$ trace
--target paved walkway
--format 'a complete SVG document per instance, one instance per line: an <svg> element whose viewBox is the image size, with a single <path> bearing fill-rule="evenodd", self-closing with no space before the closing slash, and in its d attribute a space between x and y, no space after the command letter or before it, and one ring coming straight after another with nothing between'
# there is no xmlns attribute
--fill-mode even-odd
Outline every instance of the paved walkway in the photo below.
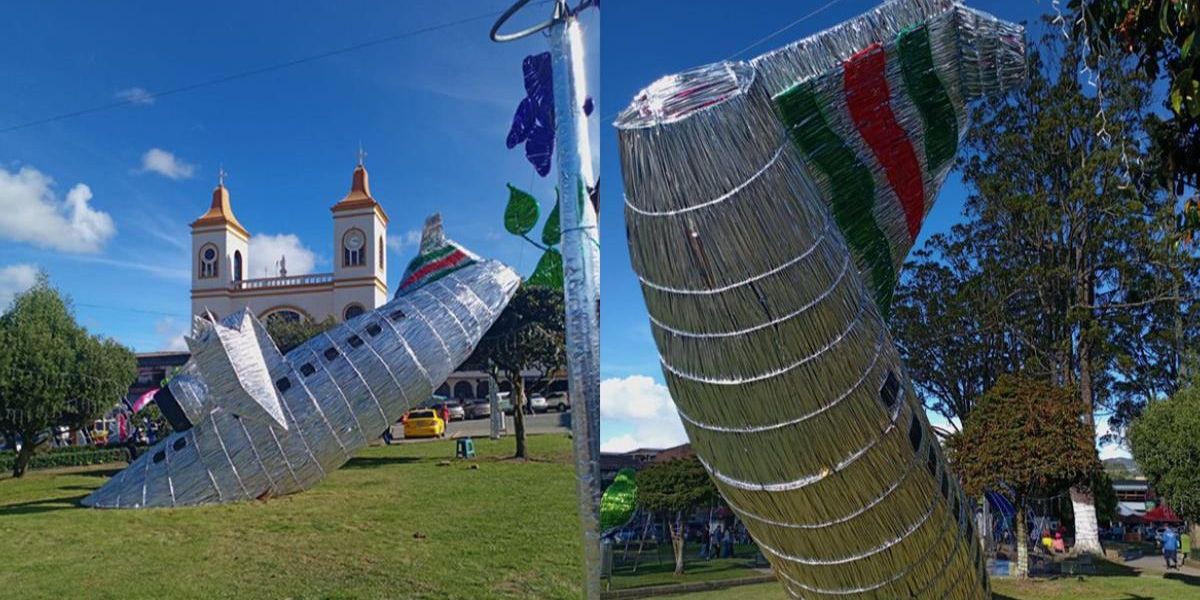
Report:
<svg viewBox="0 0 1200 600"><path fill-rule="evenodd" d="M1161 554L1148 555L1123 563L1124 565L1138 569L1146 572L1167 573L1181 573L1187 575L1200 577L1200 558L1194 554L1189 560L1187 565L1177 569L1167 570L1165 561Z"/></svg>

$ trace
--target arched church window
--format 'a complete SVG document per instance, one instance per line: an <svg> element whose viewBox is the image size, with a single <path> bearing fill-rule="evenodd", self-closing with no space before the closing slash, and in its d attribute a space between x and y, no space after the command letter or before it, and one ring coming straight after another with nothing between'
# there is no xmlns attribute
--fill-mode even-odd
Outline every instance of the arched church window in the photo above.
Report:
<svg viewBox="0 0 1200 600"><path fill-rule="evenodd" d="M219 272L218 263L218 252L215 246L211 245L206 245L201 249L199 259L199 278L204 279L214 278L218 276Z"/></svg>
<svg viewBox="0 0 1200 600"><path fill-rule="evenodd" d="M233 265L233 281L241 281L243 278L243 260L240 251L235 251Z"/></svg>
<svg viewBox="0 0 1200 600"><path fill-rule="evenodd" d="M385 265L385 247L384 240L383 236L380 236L378 244L378 265L380 270L384 269Z"/></svg>
<svg viewBox="0 0 1200 600"><path fill-rule="evenodd" d="M275 321L279 321L293 323L301 322L304 318L298 311L284 308L269 311L263 319L268 326Z"/></svg>
<svg viewBox="0 0 1200 600"><path fill-rule="evenodd" d="M454 387L454 397L457 399L468 399L472 398L473 390L471 383L464 381L458 381Z"/></svg>
<svg viewBox="0 0 1200 600"><path fill-rule="evenodd" d="M365 264L365 237L362 231L357 229L351 229L344 234L343 239L343 266L348 267L361 266Z"/></svg>
<svg viewBox="0 0 1200 600"><path fill-rule="evenodd" d="M365 310L361 304L354 303L347 306L344 310L343 319L347 321L364 314Z"/></svg>

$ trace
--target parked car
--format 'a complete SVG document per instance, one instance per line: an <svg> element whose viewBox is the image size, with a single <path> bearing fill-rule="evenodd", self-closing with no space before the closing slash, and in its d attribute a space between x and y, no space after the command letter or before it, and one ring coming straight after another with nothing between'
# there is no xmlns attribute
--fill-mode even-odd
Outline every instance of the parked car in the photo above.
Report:
<svg viewBox="0 0 1200 600"><path fill-rule="evenodd" d="M440 437L444 435L446 423L435 409L420 409L411 411L404 416L404 438L433 437Z"/></svg>
<svg viewBox="0 0 1200 600"><path fill-rule="evenodd" d="M466 401L451 400L444 403L448 411L450 421L465 420L465 410L462 402Z"/></svg>
<svg viewBox="0 0 1200 600"><path fill-rule="evenodd" d="M555 410L560 413L570 409L570 403L568 394L565 392L556 392L547 397L548 408Z"/></svg>
<svg viewBox="0 0 1200 600"><path fill-rule="evenodd" d="M491 409L490 400L486 399L475 399L464 406L465 419L478 419L491 417Z"/></svg>
<svg viewBox="0 0 1200 600"><path fill-rule="evenodd" d="M545 413L548 409L547 399L544 396L537 394L527 398L527 410L528 410L534 413Z"/></svg>

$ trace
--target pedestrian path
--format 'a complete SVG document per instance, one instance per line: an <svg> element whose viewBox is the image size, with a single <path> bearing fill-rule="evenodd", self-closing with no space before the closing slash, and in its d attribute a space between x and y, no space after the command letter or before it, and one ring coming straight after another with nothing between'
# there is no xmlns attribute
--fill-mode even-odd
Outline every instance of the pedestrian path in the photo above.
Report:
<svg viewBox="0 0 1200 600"><path fill-rule="evenodd" d="M1200 577L1200 562L1194 559L1189 560L1188 564L1177 569L1172 569L1168 571L1163 557L1158 554L1153 555L1146 555L1139 558L1124 562L1123 564L1146 572L1168 573L1179 573L1191 576Z"/></svg>

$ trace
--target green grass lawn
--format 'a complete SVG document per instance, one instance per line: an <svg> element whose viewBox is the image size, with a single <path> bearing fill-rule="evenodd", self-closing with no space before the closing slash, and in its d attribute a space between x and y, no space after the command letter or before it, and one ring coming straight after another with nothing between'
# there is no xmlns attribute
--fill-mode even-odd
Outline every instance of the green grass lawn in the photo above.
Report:
<svg viewBox="0 0 1200 600"><path fill-rule="evenodd" d="M685 576L675 577L672 550L669 544L665 544L656 552L644 552L634 571L631 550L629 559L618 562L614 567L609 589L613 590L682 583L719 580L754 576L763 574L752 569L753 557L758 550L752 545L738 545L734 551L734 558L706 560L698 557L700 545L688 543L685 554ZM615 557L620 559L622 546L618 546Z"/></svg>
<svg viewBox="0 0 1200 600"><path fill-rule="evenodd" d="M993 578L993 600L1193 600L1200 597L1200 578L1173 573L1166 575L1154 572L1142 573L1123 566L1100 562L1101 574L1078 578L1071 577L1048 579L1038 579L1022 582L1006 578ZM737 596L738 600L790 600L782 585L772 583L746 586L717 591L669 596L673 599L716 600Z"/></svg>
<svg viewBox="0 0 1200 600"><path fill-rule="evenodd" d="M477 460L437 465L454 454L453 440L367 448L313 490L266 501L194 508L109 511L81 508L76 503L118 470L112 466L29 473L22 480L0 479L0 597L9 598L314 598L578 598L581 592L582 559L570 439L560 435L530 436L531 462L511 461L514 440L476 440Z"/></svg>

